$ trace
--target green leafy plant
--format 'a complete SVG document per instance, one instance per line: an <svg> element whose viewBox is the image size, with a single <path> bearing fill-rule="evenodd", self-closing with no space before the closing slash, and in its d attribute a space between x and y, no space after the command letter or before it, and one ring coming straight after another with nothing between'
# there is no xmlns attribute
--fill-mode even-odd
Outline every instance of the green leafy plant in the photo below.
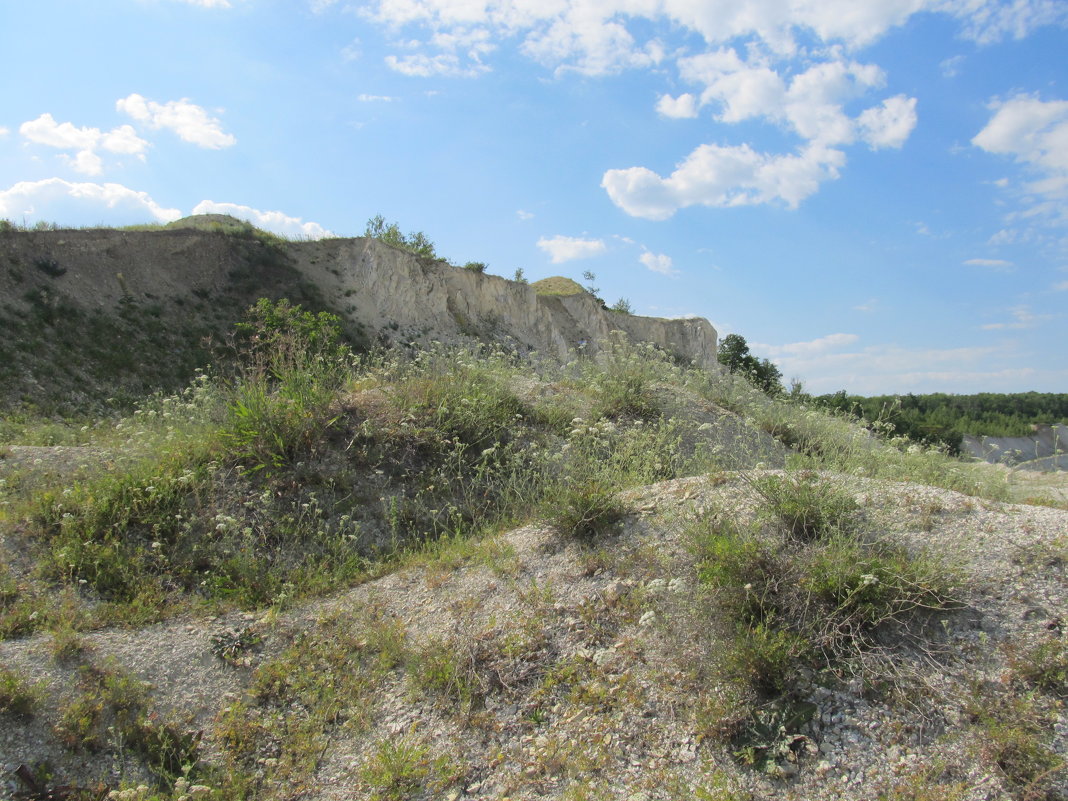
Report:
<svg viewBox="0 0 1068 801"><path fill-rule="evenodd" d="M67 748L74 750L130 752L141 758L148 769L162 782L172 782L180 776L194 777L198 769L201 732L184 729L178 721L161 719L152 707L145 684L115 667L104 667L85 661L79 668L75 696L61 707L59 720L54 729L57 736Z"/></svg>
<svg viewBox="0 0 1068 801"><path fill-rule="evenodd" d="M802 755L816 753L817 749L813 740L798 732L819 711L815 704L784 698L780 698L753 711L749 719L734 741L736 758L742 763L777 776L780 763L784 761L796 763Z"/></svg>
<svg viewBox="0 0 1068 801"><path fill-rule="evenodd" d="M251 625L240 628L232 629L214 634L211 639L211 652L216 656L226 662L235 665L242 664L246 659L245 655L262 640L259 635Z"/></svg>
<svg viewBox="0 0 1068 801"><path fill-rule="evenodd" d="M409 734L396 738L384 738L378 742L360 773L361 778L371 790L371 798L392 801L408 798L432 782L446 770L446 762L440 757L432 757L429 746L413 735Z"/></svg>
<svg viewBox="0 0 1068 801"><path fill-rule="evenodd" d="M711 601L721 630L717 641L723 645L713 657L719 675L735 689L721 705L733 723L720 729L736 738L736 756L743 762L774 772L783 759L793 760L806 744L794 723L786 724L796 700L799 680L821 669L865 675L893 683L892 661L884 652L892 643L925 646L927 620L960 607L954 596L952 572L929 557L862 534L841 522L852 514L852 500L827 502L821 490L815 494L819 514L812 514L808 497L812 490L807 477L798 478L799 484L772 475L775 484L766 484L765 514L780 523L784 514L794 514L798 496L805 513L796 516L811 527L804 536L755 524L743 525L722 511L714 510L691 528L690 539L698 560L698 576L713 592ZM747 699L753 709L770 713L766 721L738 719L738 699ZM870 673L867 660L881 652L878 674Z"/></svg>
<svg viewBox="0 0 1068 801"><path fill-rule="evenodd" d="M313 446L337 420L331 409L347 376L348 349L339 343L340 331L338 318L327 313L312 314L283 300L275 303L262 299L247 312L246 321L238 326L238 338L235 344L242 369L230 388L229 420L223 435L250 472L278 470L300 452Z"/></svg>
<svg viewBox="0 0 1068 801"><path fill-rule="evenodd" d="M978 749L982 757L994 764L1004 777L1017 799L1048 798L1056 774L1068 768L1068 761L1050 747L1052 714L1048 707L1033 695L1014 695L992 692L982 686L978 686L966 705L981 733Z"/></svg>

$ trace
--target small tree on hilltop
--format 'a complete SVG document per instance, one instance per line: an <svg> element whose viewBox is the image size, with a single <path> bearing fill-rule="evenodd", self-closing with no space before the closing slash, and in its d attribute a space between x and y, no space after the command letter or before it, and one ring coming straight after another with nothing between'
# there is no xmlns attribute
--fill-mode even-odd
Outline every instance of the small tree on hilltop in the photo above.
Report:
<svg viewBox="0 0 1068 801"><path fill-rule="evenodd" d="M365 237L374 238L386 244L407 250L417 255L434 259L438 258L432 241L421 231L404 235L396 222L388 223L380 213L368 221L364 233Z"/></svg>
<svg viewBox="0 0 1068 801"><path fill-rule="evenodd" d="M782 372L768 359L758 359L751 354L745 338L737 334L730 334L723 339L718 350L717 360L731 372L743 375L752 383L767 394L777 395L785 391L781 382Z"/></svg>

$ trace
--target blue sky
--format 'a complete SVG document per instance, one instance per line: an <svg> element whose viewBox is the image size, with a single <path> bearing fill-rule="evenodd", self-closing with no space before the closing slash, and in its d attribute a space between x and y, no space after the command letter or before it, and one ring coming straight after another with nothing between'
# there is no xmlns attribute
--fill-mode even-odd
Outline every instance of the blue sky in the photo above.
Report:
<svg viewBox="0 0 1068 801"><path fill-rule="evenodd" d="M230 213L291 237L357 236L376 213L431 238L440 254L458 263L477 259L508 278L520 267L530 279L592 271L607 302L626 297L640 315L707 317L722 335L736 333L811 391L851 393L1068 391L1068 3L1058 0L323 0L36 0L5 4L0 14L0 64L6 77L0 114L0 216L25 225L41 220L76 226L166 221L197 212Z"/></svg>

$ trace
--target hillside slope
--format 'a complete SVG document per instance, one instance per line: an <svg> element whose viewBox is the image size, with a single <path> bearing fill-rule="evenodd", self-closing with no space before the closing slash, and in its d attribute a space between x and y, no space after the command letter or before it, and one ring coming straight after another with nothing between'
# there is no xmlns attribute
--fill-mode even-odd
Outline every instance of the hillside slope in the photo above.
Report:
<svg viewBox="0 0 1068 801"><path fill-rule="evenodd" d="M653 343L687 363L708 367L716 363L716 332L707 321L645 318L607 310L587 292L565 297L541 296L530 286L419 257L369 238L285 242L245 226L225 225L210 215L155 231L87 230L25 231L9 229L0 234L0 405L30 404L47 411L69 412L116 397L126 405L155 389L175 391L212 358L205 341L221 342L245 309L259 297L287 298L314 311L326 310L341 316L350 341L358 345L477 341L504 343L524 353L534 351L559 359L581 344L592 354L615 331L623 331L632 341Z"/></svg>

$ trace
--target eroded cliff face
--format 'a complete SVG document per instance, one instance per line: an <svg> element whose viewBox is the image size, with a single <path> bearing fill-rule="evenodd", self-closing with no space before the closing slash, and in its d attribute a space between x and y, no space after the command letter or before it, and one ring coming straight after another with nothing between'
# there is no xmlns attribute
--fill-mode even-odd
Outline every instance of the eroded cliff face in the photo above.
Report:
<svg viewBox="0 0 1068 801"><path fill-rule="evenodd" d="M76 230L0 232L0 332L9 342L0 352L9 368L0 375L28 399L49 370L83 364L91 368L96 352L86 346L93 338L129 339L131 361L163 362L192 363L185 340L224 337L252 301L261 296L289 299L313 309L326 309L341 315L350 334L368 344L377 341L396 343L489 341L562 359L579 346L591 354L620 330L632 341L653 343L682 360L707 368L716 365L716 331L703 319L665 320L609 311L587 292L566 296L539 296L531 286L416 256L373 239L359 238L290 243L274 241L251 230L232 234L177 227L158 231ZM169 389L185 380L177 374L158 388ZM94 384L92 369L77 385ZM48 343L62 339L63 348L49 348Z"/></svg>
<svg viewBox="0 0 1068 801"><path fill-rule="evenodd" d="M607 310L591 295L584 293L567 296L539 296L531 286L421 258L370 239L359 238L293 244L289 250L299 270L310 277L352 317L390 341L417 341L431 339L450 342L470 338L506 342L525 350L533 350L560 358L581 345L592 353L616 331L623 331L631 341L653 343L683 360L708 368L716 364L717 333L708 321L699 318L672 320L635 316Z"/></svg>

